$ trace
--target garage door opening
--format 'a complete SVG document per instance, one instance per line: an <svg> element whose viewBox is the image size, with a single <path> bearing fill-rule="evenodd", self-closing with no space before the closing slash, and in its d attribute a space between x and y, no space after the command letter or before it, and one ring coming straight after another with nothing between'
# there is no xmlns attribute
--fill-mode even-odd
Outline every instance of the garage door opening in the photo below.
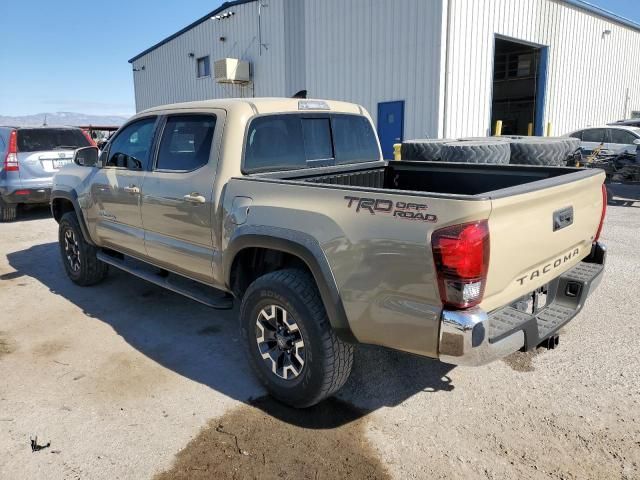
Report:
<svg viewBox="0 0 640 480"><path fill-rule="evenodd" d="M498 119L503 122L502 133L506 135L526 135L530 133L541 136L543 132L543 113L546 78L546 70L547 48L534 46L500 38L495 38L493 90L491 124L493 129Z"/></svg>

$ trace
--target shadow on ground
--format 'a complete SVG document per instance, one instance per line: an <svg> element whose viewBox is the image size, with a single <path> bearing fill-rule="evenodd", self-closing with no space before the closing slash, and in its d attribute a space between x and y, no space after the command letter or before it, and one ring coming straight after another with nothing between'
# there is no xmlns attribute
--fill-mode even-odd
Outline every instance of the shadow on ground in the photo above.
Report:
<svg viewBox="0 0 640 480"><path fill-rule="evenodd" d="M453 366L427 359L370 346L359 346L356 350L354 368L350 379L336 398L309 410L297 410L284 407L268 398L264 398L265 392L255 379L245 358L244 349L237 330L238 310L216 311L113 268L103 284L88 288L76 286L65 275L60 261L57 243L35 245L28 249L8 254L8 262L17 271L0 276L1 282L24 276L32 277L46 286L55 294L60 295L79 307L91 318L108 324L131 346L159 364L221 393L255 407L285 423L309 429L333 429L352 422L381 407L397 405L419 392L451 391L454 387L447 375Z"/></svg>
<svg viewBox="0 0 640 480"><path fill-rule="evenodd" d="M608 205L613 206L620 206L636 208L640 208L640 184L607 183L608 201Z"/></svg>
<svg viewBox="0 0 640 480"><path fill-rule="evenodd" d="M17 216L15 222L21 222L26 221L39 220L48 218L52 217L51 211L49 205L19 205L17 211Z"/></svg>

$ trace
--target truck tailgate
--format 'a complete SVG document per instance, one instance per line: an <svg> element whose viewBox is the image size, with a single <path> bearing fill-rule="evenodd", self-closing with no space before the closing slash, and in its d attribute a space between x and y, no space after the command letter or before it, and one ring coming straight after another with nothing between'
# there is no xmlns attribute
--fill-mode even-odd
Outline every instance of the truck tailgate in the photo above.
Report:
<svg viewBox="0 0 640 480"><path fill-rule="evenodd" d="M489 219L490 245L490 261L482 308L488 311L508 304L546 284L574 266L589 254L600 222L603 206L602 186L605 176L603 172L586 178L571 178L579 175L570 174L565 177L566 183L526 193L502 196L498 190L492 198L492 208Z"/></svg>

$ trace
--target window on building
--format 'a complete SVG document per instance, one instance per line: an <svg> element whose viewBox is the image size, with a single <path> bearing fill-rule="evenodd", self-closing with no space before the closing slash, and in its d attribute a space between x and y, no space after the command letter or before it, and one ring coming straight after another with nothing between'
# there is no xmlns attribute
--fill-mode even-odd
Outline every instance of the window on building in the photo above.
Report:
<svg viewBox="0 0 640 480"><path fill-rule="evenodd" d="M198 78L210 76L210 61L209 56L205 56L197 59L197 76Z"/></svg>
<svg viewBox="0 0 640 480"><path fill-rule="evenodd" d="M173 116L168 118L162 135L156 168L160 170L183 171L191 171L208 164L216 120L214 116L208 115L189 115L187 116Z"/></svg>

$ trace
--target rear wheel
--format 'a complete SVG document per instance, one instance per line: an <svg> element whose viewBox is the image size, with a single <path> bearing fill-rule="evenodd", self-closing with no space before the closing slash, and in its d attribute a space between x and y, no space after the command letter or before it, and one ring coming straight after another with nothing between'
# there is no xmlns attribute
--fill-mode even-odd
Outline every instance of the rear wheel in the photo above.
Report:
<svg viewBox="0 0 640 480"><path fill-rule="evenodd" d="M6 203L1 197L0 200L0 222L7 222L15 220L17 215L17 205L15 204Z"/></svg>
<svg viewBox="0 0 640 480"><path fill-rule="evenodd" d="M350 373L353 361L353 347L339 340L332 329L313 278L305 270L287 269L263 275L250 285L243 299L240 316L242 336L246 346L250 362L256 374L271 395L289 405L300 408L312 406L336 392L346 381Z"/></svg>
<svg viewBox="0 0 640 480"><path fill-rule="evenodd" d="M75 283L82 286L88 286L98 283L104 279L108 272L108 265L97 259L97 255L98 249L86 242L79 225L76 215L72 212L68 212L63 215L59 223L59 245L63 264L66 272L70 279Z"/></svg>

